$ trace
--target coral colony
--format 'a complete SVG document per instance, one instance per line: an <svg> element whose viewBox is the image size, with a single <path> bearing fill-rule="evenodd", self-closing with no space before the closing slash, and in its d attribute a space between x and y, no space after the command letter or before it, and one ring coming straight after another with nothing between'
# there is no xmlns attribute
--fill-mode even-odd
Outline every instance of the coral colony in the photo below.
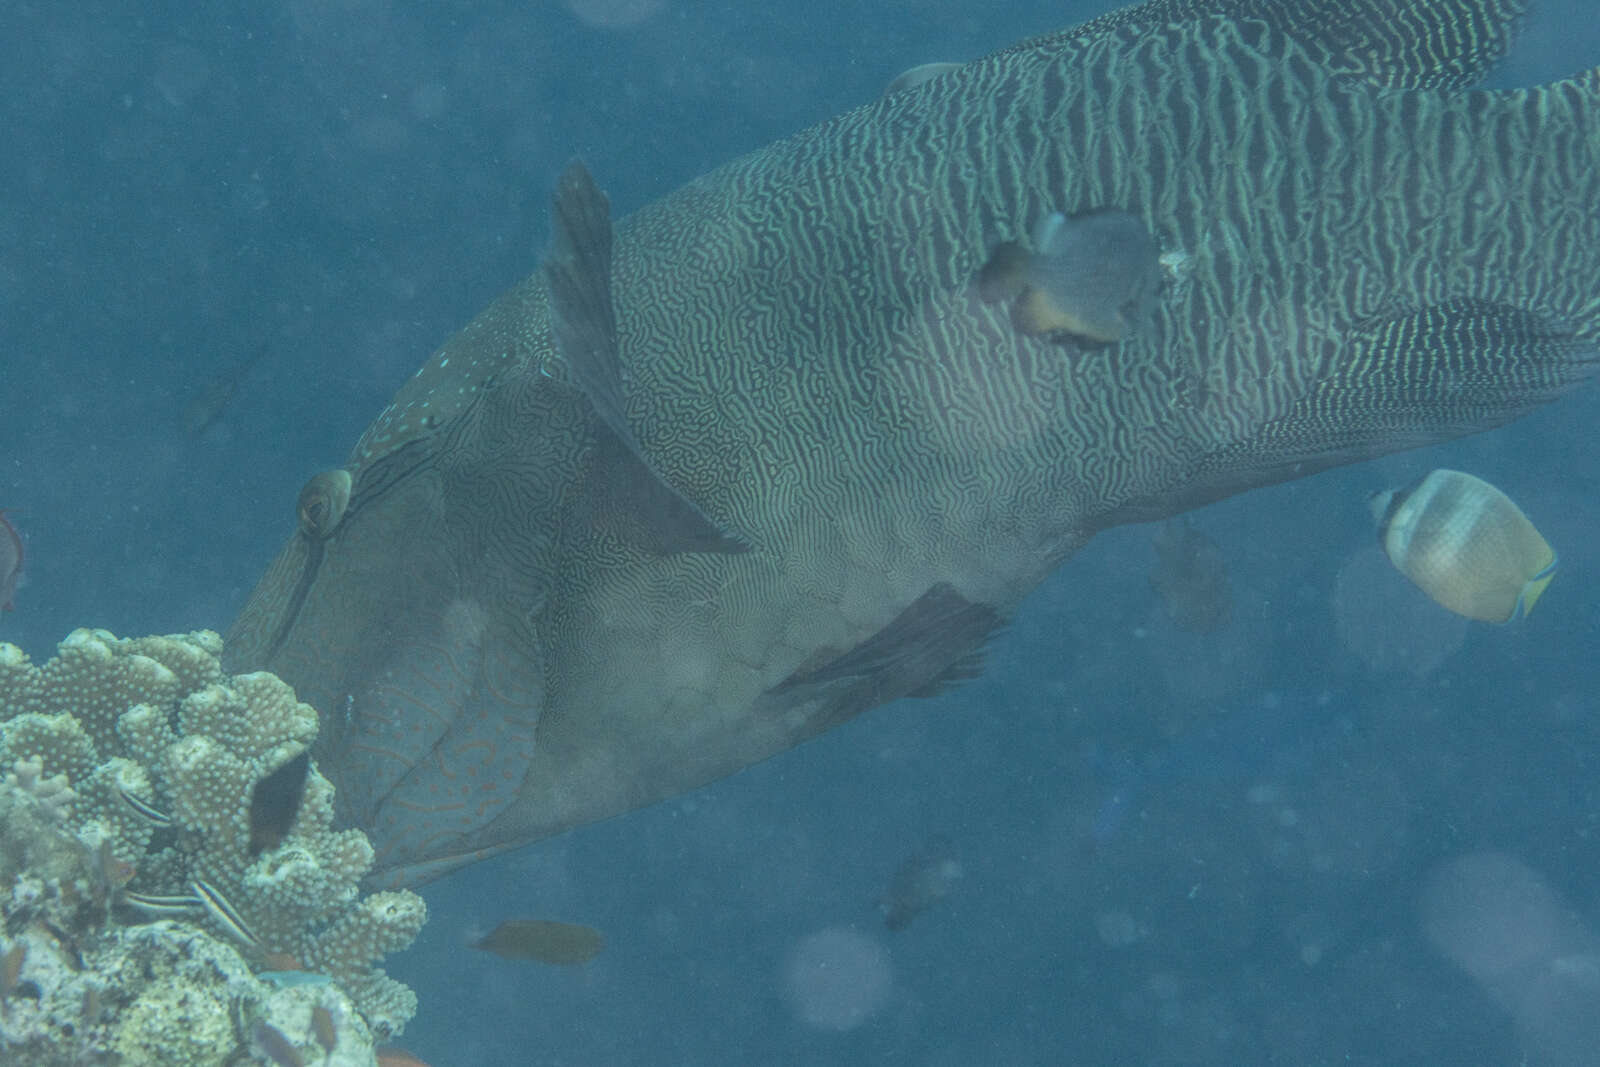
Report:
<svg viewBox="0 0 1600 1067"><path fill-rule="evenodd" d="M333 788L304 758L317 732L317 714L271 673L224 676L218 660L222 640L213 632L122 640L102 630L77 630L59 645L56 658L36 666L14 645L0 644L0 1061L8 1065L188 1065L256 1062L263 1056L338 1066L374 1063L373 1045L399 1033L416 1009L416 996L373 965L411 942L426 919L423 900L411 892L358 893L374 854L360 830L332 830Z"/></svg>

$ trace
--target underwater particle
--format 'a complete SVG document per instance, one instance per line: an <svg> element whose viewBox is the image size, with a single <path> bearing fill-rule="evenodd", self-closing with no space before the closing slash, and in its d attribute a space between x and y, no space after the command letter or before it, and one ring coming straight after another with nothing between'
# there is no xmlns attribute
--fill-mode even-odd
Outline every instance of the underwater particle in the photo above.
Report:
<svg viewBox="0 0 1600 1067"><path fill-rule="evenodd" d="M587 25L596 29L613 30L627 29L644 23L664 9L666 0L565 0L565 6L574 16Z"/></svg>
<svg viewBox="0 0 1600 1067"><path fill-rule="evenodd" d="M1370 502L1383 548L1394 566L1438 604L1457 614L1481 621L1503 623L1527 616L1549 583L1557 567L1557 555L1515 503L1495 486L1460 470L1436 469L1406 488L1375 493Z"/></svg>
<svg viewBox="0 0 1600 1067"><path fill-rule="evenodd" d="M1146 927L1130 913L1120 910L1108 910L1097 913L1095 917L1095 928L1101 942L1109 948L1126 948L1136 944L1147 937L1149 932Z"/></svg>
<svg viewBox="0 0 1600 1067"><path fill-rule="evenodd" d="M309 748L303 750L258 780L253 788L249 811L249 833L248 852L253 858L265 850L277 847L289 834L299 810L305 791L310 759Z"/></svg>
<svg viewBox="0 0 1600 1067"><path fill-rule="evenodd" d="M1600 1042L1600 1018L1593 1009L1600 995L1600 939L1546 877L1513 855L1490 851L1462 855L1438 865L1424 881L1419 903L1421 927L1434 949L1473 979L1484 993L1511 1016L1532 1062L1556 1065L1586 1065L1594 1062L1594 1049Z"/></svg>
<svg viewBox="0 0 1600 1067"><path fill-rule="evenodd" d="M914 918L950 894L962 875L962 868L952 843L942 835L935 835L900 864L879 904L886 928L892 931L904 929Z"/></svg>
<svg viewBox="0 0 1600 1067"><path fill-rule="evenodd" d="M1151 540L1158 559L1149 576L1150 585L1162 600L1168 617L1179 629L1198 634L1214 633L1226 627L1231 621L1231 588L1227 567L1219 546L1185 520L1176 520L1162 525Z"/></svg>
<svg viewBox="0 0 1600 1067"><path fill-rule="evenodd" d="M876 939L846 927L829 927L802 937L787 957L781 975L781 991L786 1003L801 1022L818 1029L841 1032L858 1027L887 1004L893 985L893 969L888 949Z"/></svg>
<svg viewBox="0 0 1600 1067"><path fill-rule="evenodd" d="M544 920L507 920L472 944L473 948L491 952L503 958L559 965L575 965L585 963L594 958L604 947L604 937L596 930L587 926Z"/></svg>

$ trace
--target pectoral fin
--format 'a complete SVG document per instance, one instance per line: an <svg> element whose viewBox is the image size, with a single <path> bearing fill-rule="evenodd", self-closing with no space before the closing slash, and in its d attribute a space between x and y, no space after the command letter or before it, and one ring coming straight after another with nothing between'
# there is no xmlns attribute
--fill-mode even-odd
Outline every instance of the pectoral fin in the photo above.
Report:
<svg viewBox="0 0 1600 1067"><path fill-rule="evenodd" d="M982 667L982 647L1005 622L994 608L968 599L943 581L931 587L880 630L844 652L824 650L769 691L774 695L812 687L828 689L823 711L813 723L819 732L873 706L906 696L934 696L948 686L978 676Z"/></svg>

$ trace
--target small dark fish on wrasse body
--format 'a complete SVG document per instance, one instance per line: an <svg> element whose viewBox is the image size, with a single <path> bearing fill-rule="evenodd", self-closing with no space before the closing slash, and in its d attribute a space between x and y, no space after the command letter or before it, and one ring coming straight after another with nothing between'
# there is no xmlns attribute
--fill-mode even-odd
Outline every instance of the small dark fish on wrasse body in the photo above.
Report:
<svg viewBox="0 0 1600 1067"><path fill-rule="evenodd" d="M255 856L280 844L291 830L303 797L309 768L309 750L302 751L260 779L253 788L249 816L250 827L249 854Z"/></svg>
<svg viewBox="0 0 1600 1067"><path fill-rule="evenodd" d="M1150 585L1163 601L1168 616L1179 629L1200 634L1213 633L1226 627L1231 620L1231 591L1227 567L1218 545L1185 520L1164 523L1151 540L1158 559L1149 576Z"/></svg>
<svg viewBox="0 0 1600 1067"><path fill-rule="evenodd" d="M270 346L264 342L247 357L232 368L205 381L185 405L181 420L184 429L190 436L199 436L221 419L243 379L268 351Z"/></svg>
<svg viewBox="0 0 1600 1067"><path fill-rule="evenodd" d="M1160 250L1141 219L1122 210L1101 209L1069 218L1058 212L1048 216L1034 229L1032 253L1014 241L999 245L979 275L979 295L987 303L1010 301L1013 324L1021 333L1059 343L1072 339L1095 344L1108 344L1126 339L1148 316L1161 281Z"/></svg>
<svg viewBox="0 0 1600 1067"><path fill-rule="evenodd" d="M573 965L585 963L594 958L604 946L604 937L596 930L588 926L543 920L507 920L471 946L510 959L526 960L557 965Z"/></svg>
<svg viewBox="0 0 1600 1067"><path fill-rule="evenodd" d="M21 573L25 555L22 538L0 509L0 608L10 611L14 609L13 598Z"/></svg>
<svg viewBox="0 0 1600 1067"><path fill-rule="evenodd" d="M935 836L903 861L895 873L886 892L879 902L879 909L889 930L895 931L905 928L914 918L951 893L963 873L952 842L942 836Z"/></svg>

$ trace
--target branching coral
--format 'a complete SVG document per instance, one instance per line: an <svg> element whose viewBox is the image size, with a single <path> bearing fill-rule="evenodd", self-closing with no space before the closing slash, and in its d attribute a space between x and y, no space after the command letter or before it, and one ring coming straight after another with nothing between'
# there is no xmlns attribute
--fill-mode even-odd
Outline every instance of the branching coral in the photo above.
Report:
<svg viewBox="0 0 1600 1067"><path fill-rule="evenodd" d="M78 630L60 644L56 658L36 667L14 646L0 644L0 816L0 901L8 937L31 938L23 976L69 948L89 975L134 951L184 938L270 969L297 969L329 976L338 986L327 996L349 997L378 1037L398 1033L415 1009L414 994L373 967L376 960L409 944L426 918L422 899L408 892L359 896L358 883L372 863L372 851L363 833L332 828L333 787L312 769L291 831L272 848L250 848L250 802L253 784L312 744L318 716L275 676L263 672L226 678L217 660L222 641L212 633L120 640L105 631ZM89 979L102 1016L87 1029L152 1025L151 1013L170 1020L177 1009L154 991L153 978L131 993L121 970ZM181 1001L199 1014L188 1032L226 1023L230 1042L245 1040L241 1013L259 1012L271 990L245 975L227 974L227 993L195 988ZM0 1022L0 1051L21 1031L21 1006ZM60 1012L44 991L70 985L35 982L37 1016ZM112 1046L128 1037L104 1038L106 1061L140 1062ZM208 996L229 1006L230 1018L217 1022Z"/></svg>

